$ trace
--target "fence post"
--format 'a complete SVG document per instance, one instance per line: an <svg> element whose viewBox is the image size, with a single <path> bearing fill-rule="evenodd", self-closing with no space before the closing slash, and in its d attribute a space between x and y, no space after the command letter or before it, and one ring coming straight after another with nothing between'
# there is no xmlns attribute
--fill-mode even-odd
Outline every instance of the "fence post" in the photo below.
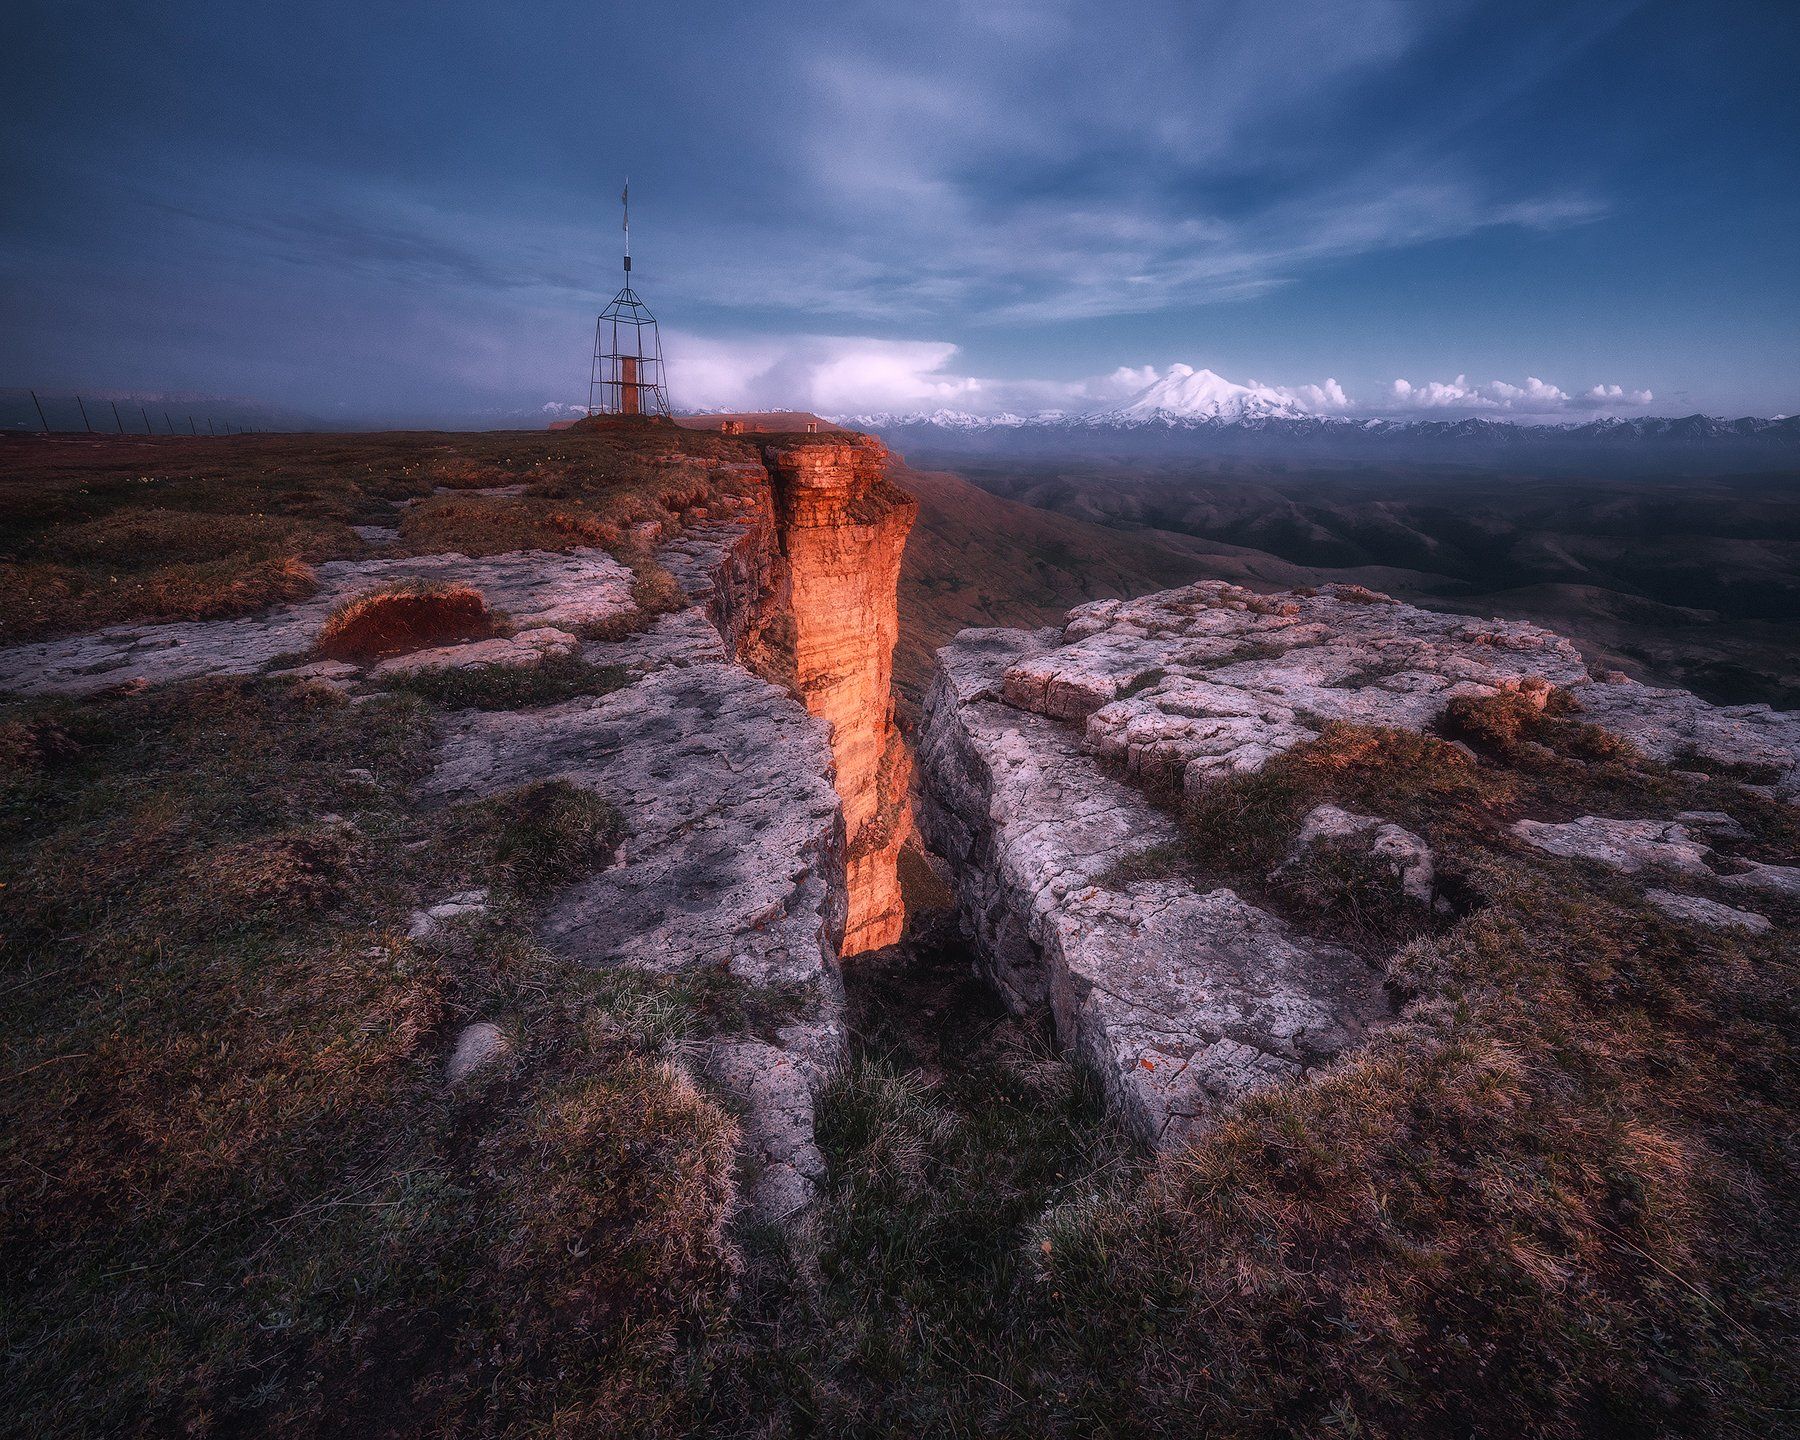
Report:
<svg viewBox="0 0 1800 1440"><path fill-rule="evenodd" d="M49 434L50 430L42 408L41 403L35 393L35 389L30 392L34 405L37 410L44 433Z"/></svg>
<svg viewBox="0 0 1800 1440"><path fill-rule="evenodd" d="M153 433L147 415L147 413L143 406L140 406L140 414L145 424L147 435Z"/></svg>
<svg viewBox="0 0 1800 1440"><path fill-rule="evenodd" d="M196 435L197 435L197 428L192 416L188 416L190 427L190 433Z"/></svg>
<svg viewBox="0 0 1800 1440"><path fill-rule="evenodd" d="M164 412L165 425L169 434L173 435L175 431L167 411Z"/></svg>
<svg viewBox="0 0 1800 1440"><path fill-rule="evenodd" d="M75 397L84 423L84 427L88 433L93 433L93 428L91 423L86 415L84 403L78 393Z"/></svg>
<svg viewBox="0 0 1800 1440"><path fill-rule="evenodd" d="M110 402L115 414L115 421L118 433L124 434L122 420L119 413L117 402Z"/></svg>

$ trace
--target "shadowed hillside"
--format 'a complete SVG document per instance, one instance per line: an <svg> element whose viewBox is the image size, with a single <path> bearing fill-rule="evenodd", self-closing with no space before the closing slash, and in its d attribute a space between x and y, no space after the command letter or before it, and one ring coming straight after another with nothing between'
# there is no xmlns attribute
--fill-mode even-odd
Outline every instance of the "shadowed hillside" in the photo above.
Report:
<svg viewBox="0 0 1800 1440"><path fill-rule="evenodd" d="M1718 703L1767 702L1790 709L1800 698L1800 487L1792 474L1661 479L1531 477L1493 470L1080 457L1062 460L968 460L958 471L992 493L1193 555L1199 573L1262 588L1342 581L1366 585L1435 609L1530 619L1567 633L1595 661L1656 682L1680 684Z"/></svg>
<svg viewBox="0 0 1800 1440"><path fill-rule="evenodd" d="M896 477L920 502L919 518L907 545L901 579L901 633L895 659L896 688L915 706L928 683L935 650L964 627L1035 627L1059 622L1068 609L1087 600L1139 594L1219 573L1207 561L1186 555L1159 536L1129 534L995 496L949 473L907 470Z"/></svg>

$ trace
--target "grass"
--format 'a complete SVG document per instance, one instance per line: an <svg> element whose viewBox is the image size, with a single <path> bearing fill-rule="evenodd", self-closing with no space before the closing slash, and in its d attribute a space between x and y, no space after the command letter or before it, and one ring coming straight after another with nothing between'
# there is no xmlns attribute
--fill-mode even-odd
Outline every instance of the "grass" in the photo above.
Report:
<svg viewBox="0 0 1800 1440"><path fill-rule="evenodd" d="M735 1325L711 1350L702 1434L893 1436L1047 1433L1006 1423L1022 1409L1008 1393L1032 1381L1034 1337L1019 1305L1033 1285L1029 1234L1042 1210L1095 1174L1129 1169L1126 1141L1102 1116L1097 1089L1030 1027L1006 1017L955 946L926 943L911 954L862 956L846 975L856 1058L820 1099L817 1133L831 1172L816 1210L798 1233L751 1235Z"/></svg>
<svg viewBox="0 0 1800 1440"><path fill-rule="evenodd" d="M435 813L413 798L431 751L431 711L409 695L357 703L305 683L196 683L94 701L10 706L0 724L9 765L0 781L0 867L6 879L0 1106L0 1312L10 1424L43 1434L318 1434L339 1428L447 1435L678 1433L690 1399L679 1361L720 1319L737 1259L722 1230L731 1203L736 1124L667 1060L692 1013L687 995L561 963L529 943L533 909L550 890L609 862L618 815L598 797L554 783ZM439 947L403 939L409 908L474 883L490 886L497 908L463 943ZM510 1060L451 1092L440 1073L458 1028L476 1018L501 1022L515 1043Z"/></svg>
<svg viewBox="0 0 1800 1440"><path fill-rule="evenodd" d="M480 591L464 583L447 584L408 580L382 586L347 599L331 610L315 643L319 655L346 660L369 660L462 641L491 637L501 629Z"/></svg>
<svg viewBox="0 0 1800 1440"><path fill-rule="evenodd" d="M1211 1133L1154 1161L1133 1155L1106 1127L1081 1076L967 979L967 956L954 946L852 968L847 978L858 1059L820 1106L828 1191L805 1232L750 1250L740 1319L711 1363L706 1433L780 1435L1538 1437L1777 1434L1790 1430L1797 1282L1788 1238L1800 1220L1800 1153L1794 1143L1796 1019L1789 940L1689 930L1647 907L1630 884L1513 846L1506 821L1545 805L1647 815L1720 808L1742 817L1766 854L1795 845L1793 818L1729 783L1681 778L1591 734L1567 713L1520 717L1504 698L1451 718L1483 746L1475 761L1441 738L1339 726L1252 775L1221 781L1189 809L1190 850L1146 857L1152 872L1188 865L1382 955L1406 1007L1399 1021L1329 1070L1228 1107ZM1394 899L1393 875L1344 847L1321 846L1277 885L1268 882L1307 809L1326 801L1403 821L1432 842L1462 904L1436 920Z"/></svg>
<svg viewBox="0 0 1800 1440"><path fill-rule="evenodd" d="M573 654L552 654L531 665L486 665L457 668L429 668L396 675L385 682L388 687L416 695L444 709L519 710L550 705L585 696L600 696L615 692L632 682L628 671L617 665L594 665Z"/></svg>
<svg viewBox="0 0 1800 1440"><path fill-rule="evenodd" d="M1189 865L1188 848L1179 842L1153 845L1125 854L1096 876L1093 883L1103 888L1123 890L1136 883L1169 878L1183 872Z"/></svg>
<svg viewBox="0 0 1800 1440"><path fill-rule="evenodd" d="M665 534L737 511L753 488L729 467L756 461L756 451L739 439L669 427L626 434L492 433L488 434L260 435L230 437L58 436L8 446L0 476L0 643L15 643L123 621L205 619L242 614L313 592L312 565L367 553L351 524L394 524L400 503L401 554L459 550L474 555L598 545L624 557L636 545L632 528L647 526ZM523 485L517 497L469 494L470 490Z"/></svg>
<svg viewBox="0 0 1800 1440"><path fill-rule="evenodd" d="M1062 1296L1064 1315L1048 1314L1041 1362L1066 1378L1072 1405L1124 1434L1533 1435L1740 1433L1783 1425L1797 1283L1784 1237L1798 1218L1793 1122L1795 1014L1785 939L1751 940L1674 926L1620 881L1526 853L1509 843L1502 826L1521 810L1664 814L1715 807L1761 822L1763 843L1794 845L1794 823L1733 786L1681 780L1553 706L1547 715L1505 697L1459 706L1447 726L1482 745L1490 760L1474 762L1437 738L1337 726L1254 775L1218 781L1187 807L1197 860L1255 892L1308 808L1327 800L1401 821L1426 835L1472 905L1462 919L1438 927L1386 907L1393 880L1347 855L1316 855L1284 899L1296 918L1388 944L1390 979L1411 1001L1401 1021L1322 1076L1232 1106L1213 1133L1161 1162L1142 1187L1099 1187L1045 1217L1038 1289Z"/></svg>

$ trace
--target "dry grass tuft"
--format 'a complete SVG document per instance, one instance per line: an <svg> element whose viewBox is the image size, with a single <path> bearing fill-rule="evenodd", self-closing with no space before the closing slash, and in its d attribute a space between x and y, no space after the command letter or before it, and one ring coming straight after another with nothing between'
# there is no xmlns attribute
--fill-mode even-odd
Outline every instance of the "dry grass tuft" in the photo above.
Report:
<svg viewBox="0 0 1800 1440"><path fill-rule="evenodd" d="M470 585L402 582L354 597L334 608L321 630L316 647L321 656L351 660L373 659L466 640L479 639L499 633L499 625L480 592Z"/></svg>
<svg viewBox="0 0 1800 1440"><path fill-rule="evenodd" d="M1580 712L1576 701L1564 690L1552 690L1542 704L1511 690L1488 697L1457 697L1448 704L1441 726L1445 734L1512 760L1518 759L1523 746L1529 743L1544 746L1577 761L1631 764L1643 760L1631 744L1603 728L1568 718Z"/></svg>

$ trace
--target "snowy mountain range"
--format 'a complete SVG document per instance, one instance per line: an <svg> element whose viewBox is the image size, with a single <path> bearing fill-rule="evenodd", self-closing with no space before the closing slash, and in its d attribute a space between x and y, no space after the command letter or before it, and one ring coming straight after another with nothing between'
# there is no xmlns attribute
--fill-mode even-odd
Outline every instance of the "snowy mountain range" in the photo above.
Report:
<svg viewBox="0 0 1800 1440"><path fill-rule="evenodd" d="M1257 386L1210 386L1197 371L1191 387L1158 386L1119 409L1089 413L979 416L957 411L865 414L829 418L847 427L877 434L920 460L933 455L1051 458L1081 454L1173 458L1208 456L1305 462L1498 466L1549 473L1692 473L1700 471L1800 472L1800 417L1727 419L1709 416L1600 418L1584 421L1534 424L1480 417L1411 420L1312 415ZM1196 413L1173 408L1195 392L1205 392Z"/></svg>
<svg viewBox="0 0 1800 1440"><path fill-rule="evenodd" d="M870 413L827 417L848 427L880 433L898 432L970 436L990 432L1197 432L1221 440L1258 436L1296 440L1363 437L1479 440L1494 444L1542 443L1555 438L1598 441L1655 440L1695 443L1765 439L1800 443L1800 421L1794 417L1726 419L1701 415L1682 417L1610 417L1548 423L1473 417L1449 419L1358 418L1316 413L1294 393L1259 384L1233 382L1208 369L1177 365L1119 407L1084 412L1052 411L982 415L956 410Z"/></svg>

